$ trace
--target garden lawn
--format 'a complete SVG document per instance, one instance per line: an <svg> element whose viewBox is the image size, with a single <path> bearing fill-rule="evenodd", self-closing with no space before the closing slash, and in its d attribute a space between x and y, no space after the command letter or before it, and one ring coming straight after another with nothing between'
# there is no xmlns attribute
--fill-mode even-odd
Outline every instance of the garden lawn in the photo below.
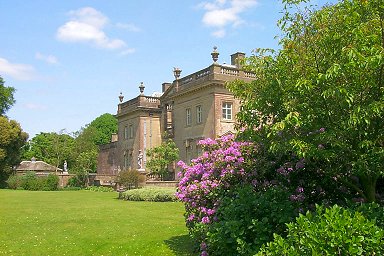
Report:
<svg viewBox="0 0 384 256"><path fill-rule="evenodd" d="M117 192L69 191L40 191L0 190L0 255L130 255L192 255L191 243L188 238L183 216L184 208L181 202L137 202L117 200Z"/></svg>

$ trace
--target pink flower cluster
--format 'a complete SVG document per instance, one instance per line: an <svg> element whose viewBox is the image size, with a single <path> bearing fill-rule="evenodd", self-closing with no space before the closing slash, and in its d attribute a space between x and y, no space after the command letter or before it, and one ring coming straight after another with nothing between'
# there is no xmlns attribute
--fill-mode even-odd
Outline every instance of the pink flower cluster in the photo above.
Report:
<svg viewBox="0 0 384 256"><path fill-rule="evenodd" d="M247 142L238 142L234 140L234 135L227 135L216 140L206 139L199 142L203 149L203 152L201 156L191 161L191 165L188 165L181 161L177 165L182 169L179 174L180 180L176 195L185 205L187 226L191 229L196 225L206 225L218 220L217 211L220 204L219 197L228 189L233 185L243 182L250 176L245 170L245 164L244 155L248 154L255 149L254 144Z"/></svg>
<svg viewBox="0 0 384 256"><path fill-rule="evenodd" d="M176 195L185 205L187 226L192 230L195 225L207 225L218 220L217 211L220 205L220 198L231 186L236 185L247 180L252 180L251 175L245 171L245 165L244 155L249 155L255 148L253 144L248 142L238 142L234 140L234 135L227 135L216 140L210 139L201 140L199 143L203 148L203 152L201 156L192 160L190 166L181 161L177 165L182 169L178 175L180 179ZM202 255L207 252L203 249Z"/></svg>

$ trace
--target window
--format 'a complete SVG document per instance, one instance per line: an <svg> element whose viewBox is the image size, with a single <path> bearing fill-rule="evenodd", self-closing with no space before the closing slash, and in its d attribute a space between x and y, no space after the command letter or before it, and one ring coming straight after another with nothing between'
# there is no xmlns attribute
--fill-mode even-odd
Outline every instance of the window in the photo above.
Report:
<svg viewBox="0 0 384 256"><path fill-rule="evenodd" d="M223 102L222 105L222 118L225 120L232 120L232 103L230 102Z"/></svg>
<svg viewBox="0 0 384 256"><path fill-rule="evenodd" d="M125 151L124 154L124 167L125 169L129 169L131 168L132 152L133 151Z"/></svg>
<svg viewBox="0 0 384 256"><path fill-rule="evenodd" d="M197 123L201 123L202 121L202 106L200 105L198 106L196 106L196 121Z"/></svg>
<svg viewBox="0 0 384 256"><path fill-rule="evenodd" d="M191 110L192 109L188 108L186 110L186 124L187 126L191 125L192 122L191 117Z"/></svg>
<svg viewBox="0 0 384 256"><path fill-rule="evenodd" d="M128 128L126 125L124 128L124 139L128 139Z"/></svg>
<svg viewBox="0 0 384 256"><path fill-rule="evenodd" d="M131 123L128 128L128 132L130 132L128 134L130 139L133 138L134 134L133 126Z"/></svg>

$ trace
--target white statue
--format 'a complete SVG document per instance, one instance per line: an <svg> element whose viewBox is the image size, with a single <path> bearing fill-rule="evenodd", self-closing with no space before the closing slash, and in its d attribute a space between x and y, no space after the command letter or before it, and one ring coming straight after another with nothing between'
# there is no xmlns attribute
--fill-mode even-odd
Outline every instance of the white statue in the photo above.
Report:
<svg viewBox="0 0 384 256"><path fill-rule="evenodd" d="M139 150L138 159L138 168L141 169L143 168L143 152L142 154L141 150Z"/></svg>
<svg viewBox="0 0 384 256"><path fill-rule="evenodd" d="M65 160L63 168L65 173L69 172L68 171L68 170L67 167L68 169L67 162L66 160Z"/></svg>

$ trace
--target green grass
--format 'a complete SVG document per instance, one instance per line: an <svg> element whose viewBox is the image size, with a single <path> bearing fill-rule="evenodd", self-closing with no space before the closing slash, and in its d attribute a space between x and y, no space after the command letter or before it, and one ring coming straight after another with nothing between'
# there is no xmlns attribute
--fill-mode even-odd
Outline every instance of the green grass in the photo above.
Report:
<svg viewBox="0 0 384 256"><path fill-rule="evenodd" d="M183 216L183 205L179 202L138 202L118 200L116 192L68 191L40 191L0 190L0 255L153 255L178 255L182 256L193 255L191 242L188 238Z"/></svg>

